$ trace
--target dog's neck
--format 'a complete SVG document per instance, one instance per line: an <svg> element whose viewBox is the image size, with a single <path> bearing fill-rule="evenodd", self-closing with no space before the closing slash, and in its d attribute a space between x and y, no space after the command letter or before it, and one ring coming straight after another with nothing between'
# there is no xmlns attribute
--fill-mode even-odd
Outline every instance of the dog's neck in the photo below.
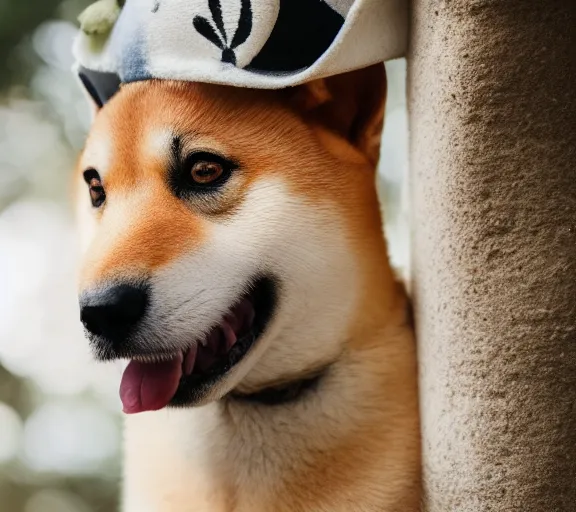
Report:
<svg viewBox="0 0 576 512"><path fill-rule="evenodd" d="M418 455L414 450L418 427L415 419L416 391L405 375L414 373L414 349L407 325L406 305L403 299L395 307L400 309L390 322L390 309L380 311L380 319L358 329L366 335L361 339L350 340L342 356L323 371L288 381L284 386L268 386L246 395L233 394L220 401L197 409L170 411L128 419L128 453L135 453L147 445L151 451L143 462L127 460L127 478L139 480L139 486L147 479L146 464L155 464L154 475L158 475L161 464L165 482L150 481L143 493L152 492L155 503L174 502L175 506L164 511L197 510L215 512L246 511L323 510L322 500L351 488L358 501L358 510L395 510L399 496L406 496L406 487L396 489L393 481L382 490L380 483L392 469L380 455L405 463L407 472L413 472ZM160 432L163 437L156 446L149 446L150 432ZM345 503L344 508L326 508L326 510L348 510L351 503L341 498L334 503ZM418 475L414 476L405 481L417 486ZM156 495L154 489L163 489L162 496ZM128 512L138 509L131 504ZM394 392L392 401L387 393Z"/></svg>
<svg viewBox="0 0 576 512"><path fill-rule="evenodd" d="M300 400L306 393L315 389L318 385L328 368L323 368L312 372L305 375L289 379L281 383L265 386L260 390L249 393L244 393L232 391L228 396L228 399L247 403L275 406L285 405Z"/></svg>

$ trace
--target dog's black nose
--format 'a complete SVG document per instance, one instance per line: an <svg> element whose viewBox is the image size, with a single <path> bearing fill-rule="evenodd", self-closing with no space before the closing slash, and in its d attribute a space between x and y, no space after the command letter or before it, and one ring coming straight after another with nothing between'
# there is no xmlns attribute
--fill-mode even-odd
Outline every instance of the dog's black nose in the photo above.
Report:
<svg viewBox="0 0 576 512"><path fill-rule="evenodd" d="M114 345L121 343L128 333L139 321L144 315L148 302L148 288L142 285L121 284L83 294L80 299L80 307L81 321L89 332L105 339Z"/></svg>

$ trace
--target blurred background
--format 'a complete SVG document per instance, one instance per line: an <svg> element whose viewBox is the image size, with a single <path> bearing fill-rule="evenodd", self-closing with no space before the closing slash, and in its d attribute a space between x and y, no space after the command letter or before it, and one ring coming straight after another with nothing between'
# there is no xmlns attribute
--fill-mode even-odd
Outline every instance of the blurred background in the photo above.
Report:
<svg viewBox="0 0 576 512"><path fill-rule="evenodd" d="M117 510L120 476L121 421L118 388L120 375L116 367L93 363L79 325L75 288L76 248L69 196L71 170L88 128L88 109L72 74L71 44L76 30L75 19L90 0L0 0L0 512L111 512ZM385 211L392 260L402 273L408 269L407 219L404 205L407 158L407 126L404 60L388 62L389 93L386 128L378 183Z"/></svg>

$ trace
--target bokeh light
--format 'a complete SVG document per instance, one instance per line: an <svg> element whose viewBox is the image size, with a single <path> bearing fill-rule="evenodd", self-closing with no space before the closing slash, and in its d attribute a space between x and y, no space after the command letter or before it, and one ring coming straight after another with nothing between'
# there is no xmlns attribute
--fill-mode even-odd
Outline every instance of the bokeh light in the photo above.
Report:
<svg viewBox="0 0 576 512"><path fill-rule="evenodd" d="M49 402L42 405L27 419L24 430L24 444L23 459L28 466L38 472L51 472L63 474L98 473L104 462L116 456L118 450L119 438L115 423L97 407L78 400Z"/></svg>
<svg viewBox="0 0 576 512"><path fill-rule="evenodd" d="M0 402L0 426L2 434L0 437L0 465L8 462L15 458L20 450L21 446L23 430L23 423L18 413L11 407L4 403Z"/></svg>
<svg viewBox="0 0 576 512"><path fill-rule="evenodd" d="M21 41L14 45L11 67L20 67L27 79L1 92L0 111L0 510L8 512L85 512L116 509L120 463L120 410L118 394L119 373L117 368L97 364L92 359L79 322L75 280L77 246L70 204L71 174L76 157L86 135L90 119L87 105L72 73L71 45L76 29L71 19L47 19L30 32L23 31ZM65 0L60 10L74 17L89 1ZM30 12L38 10L30 0Z"/></svg>

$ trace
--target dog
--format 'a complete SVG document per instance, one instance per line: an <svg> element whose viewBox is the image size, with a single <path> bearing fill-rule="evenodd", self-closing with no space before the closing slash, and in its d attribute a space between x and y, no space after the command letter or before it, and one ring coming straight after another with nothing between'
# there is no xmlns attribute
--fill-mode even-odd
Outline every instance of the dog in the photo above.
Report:
<svg viewBox="0 0 576 512"><path fill-rule="evenodd" d="M420 502L420 449L415 346L407 296L389 265L375 183L386 91L385 66L377 65L281 90L254 90L189 82L151 80L123 85L111 101L97 111L74 179L83 252L79 281L80 315L95 357L100 361L129 360L119 387L125 413L125 462L122 504L124 512L416 512Z"/></svg>

